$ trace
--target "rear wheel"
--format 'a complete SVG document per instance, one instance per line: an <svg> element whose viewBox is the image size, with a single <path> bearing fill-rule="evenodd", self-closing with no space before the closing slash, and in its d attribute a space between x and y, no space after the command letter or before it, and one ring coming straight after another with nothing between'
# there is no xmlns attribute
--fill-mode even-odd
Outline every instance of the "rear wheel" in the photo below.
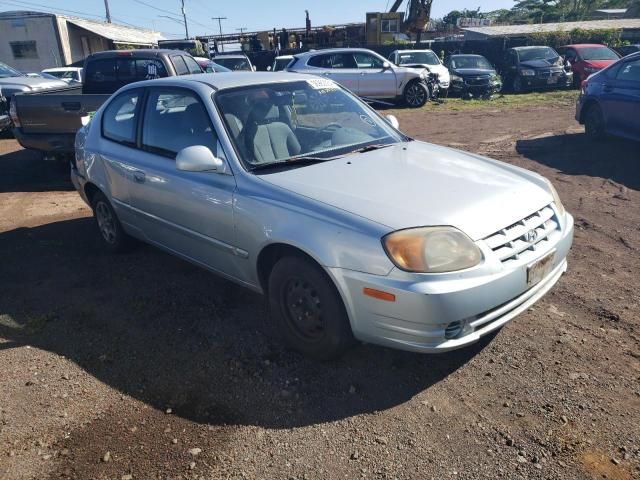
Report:
<svg viewBox="0 0 640 480"><path fill-rule="evenodd" d="M593 141L603 140L606 135L606 126L601 107L595 104L589 107L585 115L585 132L588 138Z"/></svg>
<svg viewBox="0 0 640 480"><path fill-rule="evenodd" d="M118 219L115 211L106 197L102 192L97 192L93 195L92 202L94 217L104 246L111 252L121 252L125 251L130 247L131 239L124 231Z"/></svg>
<svg viewBox="0 0 640 480"><path fill-rule="evenodd" d="M425 105L428 100L429 96L429 92L427 87L421 82L414 80L405 88L404 95L404 100L407 105L412 108L419 108Z"/></svg>
<svg viewBox="0 0 640 480"><path fill-rule="evenodd" d="M268 293L271 317L276 327L286 343L293 349L309 357L321 360L335 359L344 353L353 343L353 337L344 305L333 283L324 271L316 264L301 256L288 256L279 260L273 268L269 278Z"/></svg>

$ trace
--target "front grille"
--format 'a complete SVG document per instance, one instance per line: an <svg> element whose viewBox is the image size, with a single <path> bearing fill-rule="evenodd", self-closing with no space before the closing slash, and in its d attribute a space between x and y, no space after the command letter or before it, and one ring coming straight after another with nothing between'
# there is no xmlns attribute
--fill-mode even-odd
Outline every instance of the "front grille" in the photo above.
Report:
<svg viewBox="0 0 640 480"><path fill-rule="evenodd" d="M560 77L562 74L563 70L560 68L556 69L543 69L538 71L538 76L545 78L556 77Z"/></svg>
<svg viewBox="0 0 640 480"><path fill-rule="evenodd" d="M488 76L479 76L475 77L467 77L465 80L466 84L472 86L477 86L488 85L490 81L490 77Z"/></svg>
<svg viewBox="0 0 640 480"><path fill-rule="evenodd" d="M540 252L547 250L555 241L555 237L561 233L559 223L552 207L548 206L484 239L484 241L503 263L525 259L538 257Z"/></svg>

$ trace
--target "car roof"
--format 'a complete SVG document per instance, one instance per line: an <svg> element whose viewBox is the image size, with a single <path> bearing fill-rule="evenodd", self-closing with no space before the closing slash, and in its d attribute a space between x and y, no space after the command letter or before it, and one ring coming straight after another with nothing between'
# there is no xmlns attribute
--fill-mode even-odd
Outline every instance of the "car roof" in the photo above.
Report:
<svg viewBox="0 0 640 480"><path fill-rule="evenodd" d="M292 59L295 57L292 55L281 55L283 56L279 56L275 57L276 61L278 59Z"/></svg>
<svg viewBox="0 0 640 480"><path fill-rule="evenodd" d="M449 56L450 58L457 57L479 57L486 58L482 55L476 54L454 54Z"/></svg>
<svg viewBox="0 0 640 480"><path fill-rule="evenodd" d="M401 50L396 50L396 52L401 53L405 53L424 52L430 52L434 53L432 49L399 49Z"/></svg>
<svg viewBox="0 0 640 480"><path fill-rule="evenodd" d="M167 49L131 49L127 50L110 50L92 53L88 58L98 58L105 57L114 58L122 56L137 57L157 57L161 55L184 55L191 56L190 54L181 50Z"/></svg>
<svg viewBox="0 0 640 480"><path fill-rule="evenodd" d="M231 54L219 53L214 56L214 58L240 58L247 59L248 57L244 54L241 53L237 54Z"/></svg>
<svg viewBox="0 0 640 480"><path fill-rule="evenodd" d="M147 80L131 84L139 87L158 86L165 84L173 86L180 83L187 82L196 82L205 84L217 90L220 90L264 84L271 84L310 80L315 77L308 74L301 74L286 72L250 72L238 71L223 75L211 73L207 73L159 78L160 79Z"/></svg>
<svg viewBox="0 0 640 480"><path fill-rule="evenodd" d="M566 45L560 48L577 48L575 49L585 48L602 47L609 48L605 45L601 44L569 44L571 45Z"/></svg>
<svg viewBox="0 0 640 480"><path fill-rule="evenodd" d="M310 51L294 55L295 57L300 58L304 58L321 54L347 53L350 52L358 52L377 53L369 49L363 48L333 48L329 49L326 49Z"/></svg>
<svg viewBox="0 0 640 480"><path fill-rule="evenodd" d="M522 50L526 50L540 48L549 48L553 49L553 48L548 46L542 45L539 45L535 46L526 46L514 47L511 49L520 51Z"/></svg>
<svg viewBox="0 0 640 480"><path fill-rule="evenodd" d="M51 68L43 69L42 72L49 72L68 71L78 71L84 69L81 67L55 67Z"/></svg>

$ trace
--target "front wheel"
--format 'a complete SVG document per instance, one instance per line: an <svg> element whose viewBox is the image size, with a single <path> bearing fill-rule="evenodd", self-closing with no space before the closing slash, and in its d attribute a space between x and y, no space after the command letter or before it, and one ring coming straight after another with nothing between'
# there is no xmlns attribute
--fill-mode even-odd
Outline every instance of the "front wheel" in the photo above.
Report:
<svg viewBox="0 0 640 480"><path fill-rule="evenodd" d="M520 76L516 76L513 81L512 85L512 89L514 93L522 93L524 92L524 88L522 82L522 80Z"/></svg>
<svg viewBox="0 0 640 480"><path fill-rule="evenodd" d="M427 87L422 83L414 79L405 89L404 94L404 100L407 105L411 108L419 108L425 105L428 100L429 96L429 92Z"/></svg>
<svg viewBox="0 0 640 480"><path fill-rule="evenodd" d="M327 275L318 265L300 256L287 256L279 260L273 268L269 278L268 293L271 317L276 327L286 343L293 349L298 351L306 356L320 360L331 360L340 356L353 344L353 337L344 305L340 296L333 283Z"/></svg>

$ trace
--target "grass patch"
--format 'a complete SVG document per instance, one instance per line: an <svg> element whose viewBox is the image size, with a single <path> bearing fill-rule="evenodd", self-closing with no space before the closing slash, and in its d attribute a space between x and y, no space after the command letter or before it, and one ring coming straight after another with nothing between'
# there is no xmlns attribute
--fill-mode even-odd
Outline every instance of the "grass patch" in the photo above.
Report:
<svg viewBox="0 0 640 480"><path fill-rule="evenodd" d="M497 94L490 100L482 100L478 99L468 100L464 100L460 98L449 98L445 100L443 104L428 103L422 108L431 111L478 111L494 109L527 107L530 106L574 106L579 96L579 91L575 90L560 90L558 91L551 91L535 92L523 94Z"/></svg>

